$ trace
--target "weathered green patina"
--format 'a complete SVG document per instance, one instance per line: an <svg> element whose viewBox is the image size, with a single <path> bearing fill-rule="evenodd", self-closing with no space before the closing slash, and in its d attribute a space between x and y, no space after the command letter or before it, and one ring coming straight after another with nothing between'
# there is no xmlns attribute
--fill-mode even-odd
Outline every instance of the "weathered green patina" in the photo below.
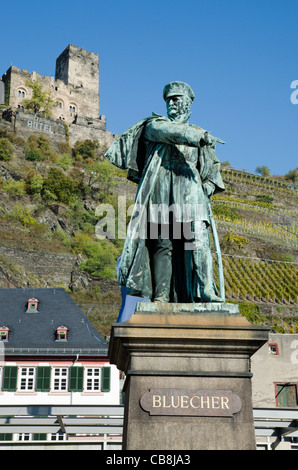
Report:
<svg viewBox="0 0 298 470"><path fill-rule="evenodd" d="M123 169L129 169L128 178L138 183L138 188L134 207L121 259L118 277L120 285L126 286L129 294L143 297L162 302L217 302L225 300L218 296L213 280L213 273L209 234L210 223L215 230L209 203L211 195L225 189L220 173L220 164L215 154L216 142L224 143L199 127L188 123L190 106L194 98L194 92L185 82L172 82L165 86L163 94L167 107L168 118L154 114L134 125L115 140L105 155L112 163Z"/></svg>

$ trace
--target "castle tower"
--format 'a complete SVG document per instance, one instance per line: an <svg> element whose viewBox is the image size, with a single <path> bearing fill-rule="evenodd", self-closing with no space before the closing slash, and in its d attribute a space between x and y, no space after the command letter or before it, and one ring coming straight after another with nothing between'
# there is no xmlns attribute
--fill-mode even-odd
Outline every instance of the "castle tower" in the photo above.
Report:
<svg viewBox="0 0 298 470"><path fill-rule="evenodd" d="M85 49L79 49L77 46L69 44L66 48L59 56L56 61L55 81L61 80L68 86L73 86L76 91L81 95L81 102L86 96L86 102L84 107L89 110L89 115L93 117L99 117L99 58L98 54L91 52L88 53ZM82 109L82 102L80 108Z"/></svg>
<svg viewBox="0 0 298 470"><path fill-rule="evenodd" d="M98 54L91 52L87 53L86 49L80 49L76 46L70 44L66 48L59 56L56 61L56 67L55 80L61 79L66 85L71 84L77 87L83 87L92 90L98 94L99 92L99 59Z"/></svg>

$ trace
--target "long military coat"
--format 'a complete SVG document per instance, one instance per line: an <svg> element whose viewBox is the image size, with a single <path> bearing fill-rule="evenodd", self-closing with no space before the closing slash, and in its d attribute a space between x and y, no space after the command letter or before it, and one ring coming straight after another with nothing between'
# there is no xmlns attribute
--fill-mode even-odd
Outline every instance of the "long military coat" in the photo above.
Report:
<svg viewBox="0 0 298 470"><path fill-rule="evenodd" d="M192 124L176 122L161 116L153 115L137 123L125 132L114 141L105 155L110 162L123 169L129 169L128 178L138 183L138 187L134 209L129 226L121 258L118 276L119 284L126 287L129 294L152 299L152 284L149 254L146 239L146 232L148 217L152 204L199 204L203 205L203 218L208 224L208 205L209 201L204 192L203 186L207 183L212 185L214 193L224 190L224 185L219 172L220 164L215 155L214 146L200 145L206 131ZM200 297L199 288L201 281L197 273L188 274L192 264L188 253L184 266L191 284L192 297ZM176 296L171 301L183 301Z"/></svg>

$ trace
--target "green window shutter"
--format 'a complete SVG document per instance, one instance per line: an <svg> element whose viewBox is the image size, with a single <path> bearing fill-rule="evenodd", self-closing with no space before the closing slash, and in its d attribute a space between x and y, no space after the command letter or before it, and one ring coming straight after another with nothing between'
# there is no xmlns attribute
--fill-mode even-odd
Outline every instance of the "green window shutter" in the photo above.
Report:
<svg viewBox="0 0 298 470"><path fill-rule="evenodd" d="M69 381L69 391L83 391L83 385L84 371L84 367L80 367L72 366L71 368L70 366Z"/></svg>
<svg viewBox="0 0 298 470"><path fill-rule="evenodd" d="M277 385L277 397L278 405L281 406L297 406L297 389L295 384L288 385L284 384L285 385Z"/></svg>
<svg viewBox="0 0 298 470"><path fill-rule="evenodd" d="M42 392L50 391L51 370L51 366L38 366L36 370L36 391L44 391Z"/></svg>
<svg viewBox="0 0 298 470"><path fill-rule="evenodd" d="M108 392L110 391L111 373L111 368L109 367L102 367L102 375L101 379L102 391L104 392Z"/></svg>
<svg viewBox="0 0 298 470"><path fill-rule="evenodd" d="M5 391L16 391L17 387L17 381L18 367L16 366L5 366L3 369L3 375L2 390Z"/></svg>
<svg viewBox="0 0 298 470"><path fill-rule="evenodd" d="M11 433L0 433L0 441L12 441L13 437L13 434Z"/></svg>
<svg viewBox="0 0 298 470"><path fill-rule="evenodd" d="M33 436L33 440L36 441L47 440L47 434L45 433L34 433Z"/></svg>

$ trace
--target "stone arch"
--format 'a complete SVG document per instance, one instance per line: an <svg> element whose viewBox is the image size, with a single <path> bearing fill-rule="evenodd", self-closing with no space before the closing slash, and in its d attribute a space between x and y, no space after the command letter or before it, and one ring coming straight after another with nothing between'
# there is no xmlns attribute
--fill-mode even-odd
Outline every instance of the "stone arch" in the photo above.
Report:
<svg viewBox="0 0 298 470"><path fill-rule="evenodd" d="M76 102L72 101L70 102L69 103L68 110L70 114L70 115L75 116L77 113L78 115L78 106Z"/></svg>

